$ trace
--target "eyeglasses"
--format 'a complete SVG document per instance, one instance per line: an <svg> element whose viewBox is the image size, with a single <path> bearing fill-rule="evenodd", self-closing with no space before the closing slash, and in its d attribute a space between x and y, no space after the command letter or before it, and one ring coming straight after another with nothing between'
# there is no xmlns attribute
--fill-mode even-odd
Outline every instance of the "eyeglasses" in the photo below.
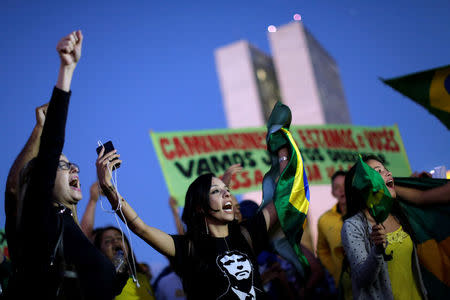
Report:
<svg viewBox="0 0 450 300"><path fill-rule="evenodd" d="M78 170L78 174L80 172L80 168L77 164L60 160L58 166L59 169L64 170L70 170L71 168L72 167Z"/></svg>

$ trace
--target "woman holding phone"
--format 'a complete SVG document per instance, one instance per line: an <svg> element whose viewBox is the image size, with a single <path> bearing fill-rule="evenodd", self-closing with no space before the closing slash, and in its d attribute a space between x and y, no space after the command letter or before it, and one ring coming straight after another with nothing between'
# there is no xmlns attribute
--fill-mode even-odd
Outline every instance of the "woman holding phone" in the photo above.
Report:
<svg viewBox="0 0 450 300"><path fill-rule="evenodd" d="M99 184L119 217L123 217L131 230L156 250L170 259L176 271L183 280L183 286L188 299L244 299L248 297L255 299L266 299L263 289L256 259L258 253L267 248L268 244L268 236L267 231L279 220L273 203L268 205L252 219L240 224L236 221L230 191L223 181L211 173L202 175L193 181L187 190L182 218L188 231L183 235L170 235L156 228L147 225L117 191L111 183L111 171L114 166L121 162L116 150L105 154L103 149L99 155L96 163ZM289 150L285 147L278 150L278 155L280 159L280 174L289 162Z"/></svg>

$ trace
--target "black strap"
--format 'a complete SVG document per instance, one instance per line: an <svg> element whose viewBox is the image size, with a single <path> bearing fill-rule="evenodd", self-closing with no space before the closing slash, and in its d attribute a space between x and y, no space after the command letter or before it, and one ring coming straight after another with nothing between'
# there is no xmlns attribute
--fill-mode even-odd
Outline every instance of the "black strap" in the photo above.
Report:
<svg viewBox="0 0 450 300"><path fill-rule="evenodd" d="M63 261L64 259L63 244L64 224L62 218L62 214L58 212L57 216L58 222L57 227L59 227L59 232L57 241L54 249L52 254L50 258L50 266L53 266L55 262L56 257L57 253Z"/></svg>

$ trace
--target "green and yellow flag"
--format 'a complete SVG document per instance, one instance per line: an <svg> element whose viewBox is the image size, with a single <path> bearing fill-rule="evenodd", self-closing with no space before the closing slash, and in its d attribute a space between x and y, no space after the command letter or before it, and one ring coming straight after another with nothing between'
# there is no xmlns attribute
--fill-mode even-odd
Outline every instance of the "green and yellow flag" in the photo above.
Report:
<svg viewBox="0 0 450 300"><path fill-rule="evenodd" d="M407 216L413 230L417 244L417 249L423 280L428 293L428 299L450 299L450 204L418 207L404 201L399 201ZM396 186L402 186L412 188L419 190L425 190L446 184L450 184L450 180L442 179L420 178L413 178L407 177L399 178L394 178Z"/></svg>
<svg viewBox="0 0 450 300"><path fill-rule="evenodd" d="M450 128L450 65L446 66L408 75L390 79L382 79L383 82L404 95L410 98L427 109L431 113L435 115L449 130Z"/></svg>
<svg viewBox="0 0 450 300"><path fill-rule="evenodd" d="M304 268L309 267L309 263L304 256L300 248L300 242L303 232L303 226L305 222L310 200L309 186L301 154L296 144L289 131L289 127L291 122L291 113L288 107L278 102L275 106L272 112L267 125L268 130L266 139L268 151L272 162L271 167L264 177L263 182L263 207L272 200L276 209L281 227L285 237L279 240L275 244L275 249L284 257L293 263L301 273L304 273ZM286 167L281 174L277 151L283 147L288 147L290 154L290 159ZM302 266L297 266L299 261Z"/></svg>
<svg viewBox="0 0 450 300"><path fill-rule="evenodd" d="M352 187L358 191L362 199L366 199L366 205L370 213L377 223L382 223L388 216L392 208L393 200L388 189L387 188L385 182L380 173L379 173L362 161L360 156L355 167L355 174L352 183Z"/></svg>

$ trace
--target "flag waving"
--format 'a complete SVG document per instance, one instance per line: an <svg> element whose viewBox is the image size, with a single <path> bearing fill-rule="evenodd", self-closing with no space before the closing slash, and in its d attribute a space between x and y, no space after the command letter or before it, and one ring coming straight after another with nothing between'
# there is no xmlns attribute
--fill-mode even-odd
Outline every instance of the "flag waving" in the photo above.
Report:
<svg viewBox="0 0 450 300"><path fill-rule="evenodd" d="M355 166L355 174L352 183L352 189L358 192L362 199L366 199L366 205L370 213L377 223L383 223L389 215L393 204L393 200L388 189L387 188L384 180L380 174L369 166L360 157Z"/></svg>
<svg viewBox="0 0 450 300"><path fill-rule="evenodd" d="M285 235L284 240L280 242L289 241L280 247L275 246L276 250L283 256L291 261L294 260L300 261L303 268L310 266L300 248L300 242L303 232L303 226L305 222L310 200L309 187L307 178L301 154L288 129L291 122L291 113L289 108L278 101L272 112L267 125L268 131L266 140L267 144L267 148L271 158L272 163L271 168L264 177L263 184L263 206L272 201L276 209L281 227ZM280 176L280 164L278 158L277 151L283 147L288 147L290 155L288 164ZM295 260L288 257L295 253ZM287 249L288 243L291 248Z"/></svg>
<svg viewBox="0 0 450 300"><path fill-rule="evenodd" d="M419 259L423 281L428 293L428 299L449 299L450 293L450 204L430 205L420 207L407 202L400 198L400 203L407 216L415 236L417 247L417 252ZM442 179L399 177L395 177L395 185L401 186L418 190L426 190L449 184L450 180Z"/></svg>
<svg viewBox="0 0 450 300"><path fill-rule="evenodd" d="M431 113L435 115L449 130L450 128L450 65L404 76L390 79L382 79L383 82L404 95L410 98L427 109Z"/></svg>

